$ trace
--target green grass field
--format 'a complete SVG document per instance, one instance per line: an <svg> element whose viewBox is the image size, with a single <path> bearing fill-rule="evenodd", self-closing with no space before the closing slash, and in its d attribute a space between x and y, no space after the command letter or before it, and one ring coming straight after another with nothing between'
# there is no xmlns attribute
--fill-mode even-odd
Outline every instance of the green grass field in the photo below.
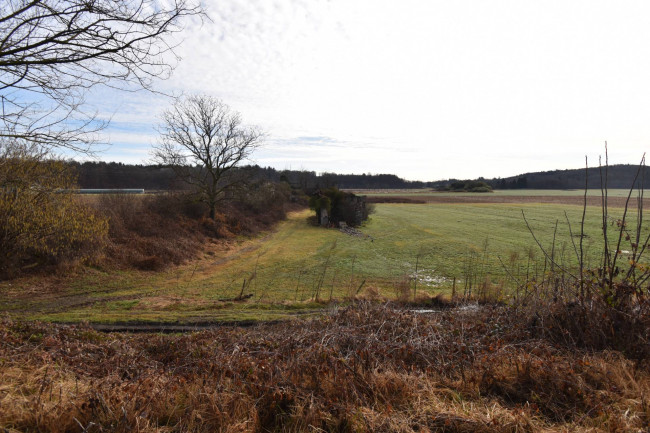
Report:
<svg viewBox="0 0 650 433"><path fill-rule="evenodd" d="M11 316L67 322L87 320L92 322L173 321L189 322L253 320L270 320L296 314L310 314L323 307L323 302L332 299L342 301L351 295L395 297L416 287L420 295L450 294L455 279L458 294L472 285L474 289L488 278L493 284L509 289L528 278L541 278L544 270L544 257L525 224L522 209L536 236L550 253L557 220L554 255L557 262L569 266L575 265L576 259L564 212L571 221L575 236L579 229L582 210L581 206L531 203L496 204L378 204L369 222L361 228L362 236L351 236L335 229L325 229L309 224L310 211L293 214L270 234L217 249L192 263L163 272L113 271L90 269L72 277L43 280L35 277L1 283L0 309ZM587 214L584 245L590 262L595 263L601 251L600 208L590 207ZM253 296L244 301L234 300L242 293Z"/></svg>
<svg viewBox="0 0 650 433"><path fill-rule="evenodd" d="M576 189L562 190L524 189L511 189L507 190L496 190L490 193L484 193L487 195L499 197L531 197L550 196L565 197L584 196L584 190ZM431 195L438 196L445 196L468 197L477 196L477 193L465 192L450 192L438 191L427 188L427 189L379 190L353 190L351 191L370 196L395 195L397 190L400 196L427 196ZM608 197L626 197L629 193L629 189L608 189ZM596 189L588 189L587 195L593 197L601 197L601 191ZM634 192L632 197L636 197L636 192Z"/></svg>

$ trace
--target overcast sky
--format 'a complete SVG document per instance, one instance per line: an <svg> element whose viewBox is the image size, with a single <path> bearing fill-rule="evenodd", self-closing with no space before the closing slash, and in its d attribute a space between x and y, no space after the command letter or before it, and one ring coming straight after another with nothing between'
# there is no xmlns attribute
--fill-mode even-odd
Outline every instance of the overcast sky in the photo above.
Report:
<svg viewBox="0 0 650 433"><path fill-rule="evenodd" d="M188 21L178 53L182 58L171 79L157 84L165 92L205 93L218 97L241 113L245 122L261 126L268 134L265 147L253 157L261 166L345 173L393 173L412 180L506 176L532 171L582 167L585 154L595 166L607 139L611 163L637 163L650 142L650 1L563 1L307 0L249 1L236 0L205 0L210 22ZM113 117L106 134L112 144L100 158L135 163L148 162L150 146L158 140L154 126L161 110L170 106L170 99L143 92L127 94L104 90L92 98L102 115Z"/></svg>

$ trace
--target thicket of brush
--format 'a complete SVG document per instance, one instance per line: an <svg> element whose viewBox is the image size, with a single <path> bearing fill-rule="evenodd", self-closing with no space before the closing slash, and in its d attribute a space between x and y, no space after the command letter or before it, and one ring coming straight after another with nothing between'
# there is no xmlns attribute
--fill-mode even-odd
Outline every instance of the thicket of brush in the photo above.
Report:
<svg viewBox="0 0 650 433"><path fill-rule="evenodd" d="M0 279L7 279L38 269L63 267L72 262L79 262L92 258L94 251L105 241L107 229L106 220L78 201L70 191L75 186L75 177L67 165L59 160L47 160L48 152L37 145L0 139Z"/></svg>
<svg viewBox="0 0 650 433"><path fill-rule="evenodd" d="M133 267L143 270L159 270L171 264L179 264L194 257L205 248L206 242L219 239L229 239L239 235L251 235L270 228L275 223L285 218L287 210L291 207L289 201L290 191L285 184L262 183L249 186L247 190L223 201L219 207L214 221L207 217L207 208L204 204L194 201L191 196L181 193L167 193L152 195L99 195L92 204L99 214L107 218L109 227L108 238L100 263L121 267Z"/></svg>
<svg viewBox="0 0 650 433"><path fill-rule="evenodd" d="M244 432L280 431L411 432L644 431L650 427L650 373L646 359L629 360L619 352L578 350L540 335L523 316L504 306L421 314L392 307L364 303L342 309L320 319L263 325L252 328L225 328L182 335L155 335L101 334L83 326L72 327L4 320L0 324L0 426L8 431L91 432L175 431Z"/></svg>
<svg viewBox="0 0 650 433"><path fill-rule="evenodd" d="M45 150L16 143L5 143L0 154L0 278L13 278L27 273L40 272L66 272L80 263L102 266L133 267L145 270L155 270L196 257L209 240L230 238L240 234L249 235L267 229L276 222L284 218L290 203L291 188L286 182L276 183L249 179L244 188L230 190L220 203L214 219L207 218L208 208L189 193L171 193L151 195L104 195L93 197L74 195L76 177L70 165L60 161L48 159L49 153Z"/></svg>

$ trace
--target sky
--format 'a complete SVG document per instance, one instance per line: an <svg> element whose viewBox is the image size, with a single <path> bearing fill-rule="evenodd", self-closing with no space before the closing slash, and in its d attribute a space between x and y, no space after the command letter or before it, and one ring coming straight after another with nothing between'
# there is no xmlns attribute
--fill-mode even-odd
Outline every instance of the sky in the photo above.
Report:
<svg viewBox="0 0 650 433"><path fill-rule="evenodd" d="M167 94L207 94L219 98L241 114L245 123L259 125L266 133L265 146L254 154L252 163L284 169L358 173L391 173L410 180L435 180L453 178L504 177L533 171L583 167L586 155L594 166L608 143L610 163L638 163L650 142L650 1L408 0L204 0L209 20L187 20L176 52L181 58L170 79L156 83L156 88ZM112 120L103 137L111 144L98 156L101 160L144 164L151 161L150 147L159 140L155 127L163 110L171 106L172 98L147 92L125 93L102 88L88 98L101 115Z"/></svg>

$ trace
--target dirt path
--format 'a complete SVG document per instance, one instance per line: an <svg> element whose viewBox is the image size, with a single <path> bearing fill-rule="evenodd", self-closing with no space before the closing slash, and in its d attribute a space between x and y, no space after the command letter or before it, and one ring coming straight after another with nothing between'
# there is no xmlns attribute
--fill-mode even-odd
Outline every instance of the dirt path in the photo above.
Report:
<svg viewBox="0 0 650 433"><path fill-rule="evenodd" d="M234 260L240 257L245 254L258 250L267 240L277 233L277 228L271 232L260 238L254 240L252 244L244 247L236 248L234 250L229 250L227 256L214 261L208 265L209 267L214 266L216 267Z"/></svg>
<svg viewBox="0 0 650 433"><path fill-rule="evenodd" d="M138 279L134 281L133 293L117 295L113 292L129 290L127 286L122 287L98 288L88 292L80 292L70 287L71 279L53 276L40 279L28 278L22 282L18 279L0 288L0 311L9 311L24 314L46 314L72 310L109 302L134 300L162 296L169 292L171 288L166 285L158 287L151 287L141 290L135 288L142 282ZM278 233L280 227L277 226L262 236L235 243L214 245L213 251L222 256L216 259L208 256L204 258L198 258L185 265L175 268L174 272L179 275L217 272L219 267L236 260L261 248L267 241ZM279 224L290 224L303 211L290 213L287 220ZM141 277L146 280L147 274Z"/></svg>

